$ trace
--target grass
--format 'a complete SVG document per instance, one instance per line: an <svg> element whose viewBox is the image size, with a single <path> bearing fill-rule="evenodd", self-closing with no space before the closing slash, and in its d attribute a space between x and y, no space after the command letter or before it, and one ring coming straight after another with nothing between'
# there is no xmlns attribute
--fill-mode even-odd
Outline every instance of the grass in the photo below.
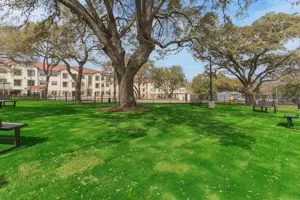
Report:
<svg viewBox="0 0 300 200"><path fill-rule="evenodd" d="M291 200L300 198L300 129L300 120L294 120L296 126L292 129L286 129L283 115L287 113L297 113L296 106L281 107L278 114L253 112L252 108L243 106L217 105L216 110L209 110L206 105L200 106L178 105L145 105L152 107L152 111L120 113L95 109L95 104L74 105L66 102L36 101L20 101L15 108L4 108L0 110L1 121L27 122L29 126L21 130L22 147L0 156L0 199L73 199L162 199L166 200L181 199L237 200L244 199L270 199ZM13 134L12 133L0 132L0 136ZM2 144L0 148L7 147Z"/></svg>

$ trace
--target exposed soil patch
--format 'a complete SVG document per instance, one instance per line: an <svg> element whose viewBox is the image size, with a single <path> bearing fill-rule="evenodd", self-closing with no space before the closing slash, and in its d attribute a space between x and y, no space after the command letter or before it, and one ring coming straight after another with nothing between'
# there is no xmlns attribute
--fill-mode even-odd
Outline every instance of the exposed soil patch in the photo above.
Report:
<svg viewBox="0 0 300 200"><path fill-rule="evenodd" d="M128 112L132 111L137 112L143 112L151 110L151 108L147 107L115 107L108 106L104 107L98 107L95 109L100 110L109 110L117 112Z"/></svg>

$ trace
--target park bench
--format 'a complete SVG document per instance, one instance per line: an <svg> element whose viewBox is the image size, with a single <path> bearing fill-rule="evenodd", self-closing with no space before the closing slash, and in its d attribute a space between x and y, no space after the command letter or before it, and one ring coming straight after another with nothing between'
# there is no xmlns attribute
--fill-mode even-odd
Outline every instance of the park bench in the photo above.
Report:
<svg viewBox="0 0 300 200"><path fill-rule="evenodd" d="M274 108L274 112L275 114L278 110L277 105L273 102L258 101L258 103L254 105L252 105L253 109L253 111L257 111L256 108L256 107L260 107L260 111L262 112L266 112L267 114L267 109L270 108L274 107L272 108Z"/></svg>
<svg viewBox="0 0 300 200"><path fill-rule="evenodd" d="M27 126L29 124L24 123L20 123L2 122L1 124L1 118L0 120L0 131L10 131L14 130L14 136L13 138L9 137L0 137L0 142L12 142L14 143L13 146L10 147L6 149L0 151L0 154L4 153L16 148L20 147L20 129L23 127Z"/></svg>
<svg viewBox="0 0 300 200"><path fill-rule="evenodd" d="M202 104L202 100L200 99L191 99L190 104L191 106L196 105L201 105Z"/></svg>
<svg viewBox="0 0 300 200"><path fill-rule="evenodd" d="M287 118L287 128L289 128L293 126L292 119L295 118L299 118L299 115L295 114L287 114L283 117Z"/></svg>
<svg viewBox="0 0 300 200"><path fill-rule="evenodd" d="M18 101L12 100L11 99L10 95L0 95L0 108L4 107L13 106L11 107L16 107L16 102Z"/></svg>

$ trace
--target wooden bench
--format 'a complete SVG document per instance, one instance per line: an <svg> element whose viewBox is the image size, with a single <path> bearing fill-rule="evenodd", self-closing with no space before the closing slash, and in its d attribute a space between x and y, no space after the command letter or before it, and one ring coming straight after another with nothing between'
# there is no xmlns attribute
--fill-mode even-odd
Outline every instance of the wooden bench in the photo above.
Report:
<svg viewBox="0 0 300 200"><path fill-rule="evenodd" d="M5 107L11 106L12 107L16 107L16 102L18 101L14 100L0 100L0 108Z"/></svg>
<svg viewBox="0 0 300 200"><path fill-rule="evenodd" d="M201 105L202 104L202 100L200 99L191 99L190 103L191 107L193 105Z"/></svg>
<svg viewBox="0 0 300 200"><path fill-rule="evenodd" d="M24 127L29 125L25 123L20 123L2 122L2 124L0 120L0 131L10 131L14 130L14 136L13 138L9 137L0 137L0 142L10 142L12 141L14 143L13 146L10 147L6 149L0 151L0 154L4 153L16 148L20 147L20 130L23 126Z"/></svg>
<svg viewBox="0 0 300 200"><path fill-rule="evenodd" d="M256 105L252 105L253 109L253 111L257 111L256 108L256 107L260 107L260 111L262 112L266 112L267 114L267 109L270 108L274 107L272 108L274 108L274 112L275 114L278 110L277 105L273 102L269 102L259 101Z"/></svg>
<svg viewBox="0 0 300 200"><path fill-rule="evenodd" d="M11 107L16 107L16 102L18 101L12 100L11 101L11 96L9 95L0 95L0 108L4 107L13 106Z"/></svg>
<svg viewBox="0 0 300 200"><path fill-rule="evenodd" d="M293 126L292 119L295 118L299 118L299 115L295 114L287 114L283 117L287 118L287 128L291 128Z"/></svg>

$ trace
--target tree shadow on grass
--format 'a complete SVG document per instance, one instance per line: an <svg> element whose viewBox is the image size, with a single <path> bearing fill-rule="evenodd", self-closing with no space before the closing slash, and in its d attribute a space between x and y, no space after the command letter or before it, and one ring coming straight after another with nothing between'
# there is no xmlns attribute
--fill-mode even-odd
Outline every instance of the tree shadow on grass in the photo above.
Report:
<svg viewBox="0 0 300 200"><path fill-rule="evenodd" d="M8 185L8 182L3 175L0 175L0 189L3 188L7 183Z"/></svg>
<svg viewBox="0 0 300 200"><path fill-rule="evenodd" d="M278 126L285 127L287 127L287 123L285 122L280 122L276 125Z"/></svg>
<svg viewBox="0 0 300 200"><path fill-rule="evenodd" d="M119 143L125 140L132 140L136 139L141 138L147 135L147 131L146 128L127 127L118 130L110 131L106 132L106 136L104 137L99 137L98 139L103 143Z"/></svg>
<svg viewBox="0 0 300 200"><path fill-rule="evenodd" d="M26 119L32 119L46 117L54 116L67 115L73 115L79 113L79 111L74 107L67 106L61 107L53 107L50 106L46 107L18 107L14 108L11 110L5 110L4 114L5 114L3 118L2 116L2 121L13 121L21 119L21 120L26 121Z"/></svg>
<svg viewBox="0 0 300 200"><path fill-rule="evenodd" d="M256 143L256 139L254 137L237 132L233 132L229 133L220 135L220 141L219 141L221 145L226 146L235 146L240 147L246 149L251 149L254 144Z"/></svg>
<svg viewBox="0 0 300 200"><path fill-rule="evenodd" d="M21 136L20 139L21 147L25 147L24 148L33 146L47 141L48 139L49 138L35 137L25 136ZM11 135L0 135L0 143L5 144L13 144L13 141L1 141L1 137L10 138L14 139L13 138Z"/></svg>
<svg viewBox="0 0 300 200"><path fill-rule="evenodd" d="M120 128L107 132L108 136L99 138L103 141L109 142L120 142L125 139L132 139L146 136L149 128L155 127L165 134L159 135L157 137L161 138L174 137L172 136L168 136L172 127L183 125L189 127L195 133L206 136L213 136L218 138L220 144L224 146L235 146L246 149L251 149L256 142L255 138L249 135L244 134L243 131L244 127L239 126L239 121L231 122L222 121L218 120L224 116L224 112L215 112L202 108L202 106L197 108L178 105L175 108L174 105L166 105L162 106L153 106L151 111L147 112L134 112L122 113L100 112L92 117L105 117L109 123L108 127L116 127L121 122L138 122L142 124L142 127L132 127Z"/></svg>

